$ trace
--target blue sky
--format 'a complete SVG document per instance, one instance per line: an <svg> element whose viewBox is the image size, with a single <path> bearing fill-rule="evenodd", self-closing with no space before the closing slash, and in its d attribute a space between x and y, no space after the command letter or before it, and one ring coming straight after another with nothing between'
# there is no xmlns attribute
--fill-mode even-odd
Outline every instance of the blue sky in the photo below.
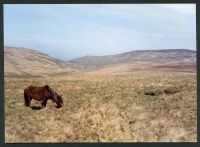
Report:
<svg viewBox="0 0 200 147"><path fill-rule="evenodd" d="M51 4L20 5L14 4L6 4L4 7L4 45L35 49L43 52L55 57L67 60L87 55L99 55L97 56L112 54L116 54L136 50L163 49L168 49L183 48L196 50L196 8L195 4L69 4L63 5L59 4L55 5Z"/></svg>

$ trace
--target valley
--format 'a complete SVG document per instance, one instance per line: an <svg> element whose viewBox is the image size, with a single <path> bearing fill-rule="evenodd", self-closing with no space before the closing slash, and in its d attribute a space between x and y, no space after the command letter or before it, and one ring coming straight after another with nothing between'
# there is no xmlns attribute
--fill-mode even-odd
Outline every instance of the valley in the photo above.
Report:
<svg viewBox="0 0 200 147"><path fill-rule="evenodd" d="M172 50L133 52L105 57L85 57L68 61L59 60L42 53L26 49L14 49L9 47L4 53L4 76L5 126L5 143L58 142L197 142L197 102L196 57L196 52L189 50ZM24 106L23 90L29 85L42 86L47 84L49 85L64 98L64 106L59 109L55 108L52 102L48 101L46 109L36 110ZM40 102L32 101L31 106L41 106Z"/></svg>

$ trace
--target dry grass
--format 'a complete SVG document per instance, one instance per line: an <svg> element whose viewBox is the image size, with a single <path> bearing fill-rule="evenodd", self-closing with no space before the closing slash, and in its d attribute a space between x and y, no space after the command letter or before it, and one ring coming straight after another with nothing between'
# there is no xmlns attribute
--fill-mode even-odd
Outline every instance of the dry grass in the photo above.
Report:
<svg viewBox="0 0 200 147"><path fill-rule="evenodd" d="M94 74L70 75L55 76L43 78L5 78L5 139L6 143L11 142L114 142L138 142L142 141L147 142L151 141L155 142L160 141L197 141L197 107L196 102L197 98L196 93L196 74L171 73L136 72L128 75L98 75ZM39 110L33 110L24 106L23 95L23 89L30 85L43 85L48 84L64 97L64 107L57 110L49 100L46 108ZM32 101L32 106L40 105L39 102ZM153 95L147 92L154 93Z"/></svg>
<svg viewBox="0 0 200 147"><path fill-rule="evenodd" d="M26 49L22 48L8 47L4 47L4 68L5 76L12 77L12 76L25 77L33 75L35 76L39 76L54 73L52 74L61 73L71 73L79 71L77 69L78 67L70 63L60 60L54 58L42 53L35 50Z"/></svg>

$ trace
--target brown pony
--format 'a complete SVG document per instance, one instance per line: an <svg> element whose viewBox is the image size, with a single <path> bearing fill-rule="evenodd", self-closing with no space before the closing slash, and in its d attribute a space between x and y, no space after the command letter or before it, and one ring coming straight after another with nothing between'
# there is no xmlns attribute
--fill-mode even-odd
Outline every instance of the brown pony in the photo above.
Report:
<svg viewBox="0 0 200 147"><path fill-rule="evenodd" d="M24 94L25 106L30 107L31 100L33 99L38 101L42 101L42 107L45 107L47 102L49 99L53 101L53 103L55 103L58 105L55 107L59 108L63 106L63 98L59 95L51 88L49 87L51 86L46 85L42 87L29 86L24 90Z"/></svg>

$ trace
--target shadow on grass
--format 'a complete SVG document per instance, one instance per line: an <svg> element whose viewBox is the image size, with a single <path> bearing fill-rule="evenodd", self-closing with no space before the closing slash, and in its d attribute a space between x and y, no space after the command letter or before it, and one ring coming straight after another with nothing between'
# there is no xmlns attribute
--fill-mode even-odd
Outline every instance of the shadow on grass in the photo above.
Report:
<svg viewBox="0 0 200 147"><path fill-rule="evenodd" d="M43 108L40 106L31 106L32 110L41 110Z"/></svg>

